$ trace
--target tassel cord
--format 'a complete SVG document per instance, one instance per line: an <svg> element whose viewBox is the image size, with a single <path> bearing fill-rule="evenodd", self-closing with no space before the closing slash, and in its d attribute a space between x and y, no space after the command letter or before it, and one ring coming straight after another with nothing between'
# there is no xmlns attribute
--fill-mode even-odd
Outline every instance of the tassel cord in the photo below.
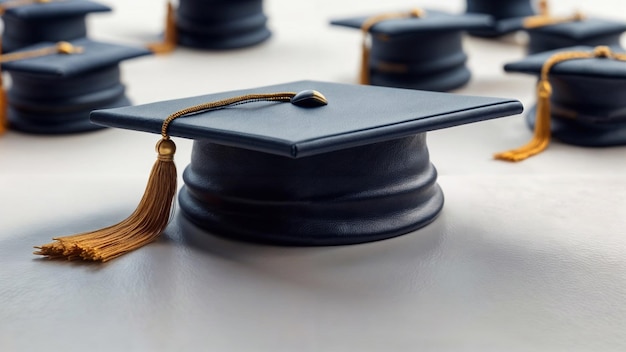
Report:
<svg viewBox="0 0 626 352"><path fill-rule="evenodd" d="M383 21L392 19L413 18L420 18L425 16L425 11L416 8L406 13L390 13L373 16L364 21L361 27L362 34L363 34L361 46L361 52L362 56L361 61L361 67L359 80L360 84L366 85L370 85L370 47L368 41L369 33L373 26Z"/></svg>

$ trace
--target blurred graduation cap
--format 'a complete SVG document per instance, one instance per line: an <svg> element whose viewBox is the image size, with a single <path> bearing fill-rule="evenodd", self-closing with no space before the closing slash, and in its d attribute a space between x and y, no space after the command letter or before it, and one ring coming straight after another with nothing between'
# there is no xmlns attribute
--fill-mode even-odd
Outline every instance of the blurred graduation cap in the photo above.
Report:
<svg viewBox="0 0 626 352"><path fill-rule="evenodd" d="M508 161L519 161L543 151L548 145L552 136L566 143L583 146L600 147L626 144L626 54L618 54L603 46L594 48L581 46L532 55L520 61L507 64L504 69L508 72L520 72L539 76L539 83L537 87L538 102L536 107L532 108L526 116L528 124L534 131L534 138L530 143L513 151L497 154L496 158Z"/></svg>
<svg viewBox="0 0 626 352"><path fill-rule="evenodd" d="M86 16L91 13L112 11L110 7L95 2L83 0L0 0L0 10L4 25L2 36L2 48L5 53L40 42L48 42L67 41L84 37L87 35Z"/></svg>
<svg viewBox="0 0 626 352"><path fill-rule="evenodd" d="M595 18L588 18L580 12L575 12L573 15L561 17L552 15L549 9L547 0L540 1L540 14L524 19L524 27L529 36L528 53L531 54L563 48L575 46L596 46L600 45L611 46L619 46L621 36L626 30L626 22L621 22Z"/></svg>
<svg viewBox="0 0 626 352"><path fill-rule="evenodd" d="M467 57L463 50L462 39L464 30L475 28L484 28L489 25L490 19L483 15L458 15L432 10L413 9L408 11L332 20L330 24L362 30L364 36L362 46L363 61L361 67L360 84L438 91L448 91L462 86L469 81L471 74L466 65ZM367 40L371 33L371 49Z"/></svg>
<svg viewBox="0 0 626 352"><path fill-rule="evenodd" d="M523 29L524 18L535 15L536 13L531 0L467 0L466 7L466 13L475 14L482 14L492 16L492 23L488 28L482 29L473 29L468 32L472 35L483 37L498 37L516 31Z"/></svg>
<svg viewBox="0 0 626 352"><path fill-rule="evenodd" d="M443 194L436 182L436 172L429 159L425 135L429 131L516 114L522 111L521 103L513 100L389 88L308 81L302 81L272 86L115 109L93 111L92 121L109 126L161 134L162 138L157 145L159 155L140 205L131 217L112 227L80 235L58 238L56 242L41 247L36 253L53 257L106 261L154 240L166 227L176 186L176 172L172 161L175 148L170 136L194 139L191 163L183 173L185 185L180 192L179 203L183 214L203 229L236 239L284 245L336 245L361 243L402 235L424 226L435 219L443 206Z"/></svg>
<svg viewBox="0 0 626 352"><path fill-rule="evenodd" d="M89 122L89 114L93 109L124 106L131 104L125 94L125 87L120 81L120 73L119 62L152 53L146 49L93 41L82 38L70 42L52 43L41 43L1 56L2 70L9 72L11 84L8 94L8 117L11 128L25 132L47 134L70 133L86 131L103 128Z"/></svg>
<svg viewBox="0 0 626 352"><path fill-rule="evenodd" d="M178 45L201 49L220 50L242 48L258 44L268 39L272 35L267 26L267 18L264 13L262 0L244 0L240 1L218 0L179 0L176 9L171 1L167 3L166 23L163 38L163 42L151 44L149 47L156 53L166 53L171 51Z"/></svg>

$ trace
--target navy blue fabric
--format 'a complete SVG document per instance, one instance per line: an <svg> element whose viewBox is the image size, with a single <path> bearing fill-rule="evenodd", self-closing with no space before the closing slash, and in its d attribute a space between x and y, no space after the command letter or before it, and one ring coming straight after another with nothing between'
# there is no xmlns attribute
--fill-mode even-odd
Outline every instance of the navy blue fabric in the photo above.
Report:
<svg viewBox="0 0 626 352"><path fill-rule="evenodd" d="M620 79L626 79L626 70L623 62L601 58L592 58L594 59L574 60L570 60L559 63L550 70L551 75L565 76L594 77L600 77ZM576 46L535 54L514 62L508 63L503 67L506 72L517 72L535 75L539 75L545 62L552 56L557 53L570 51L577 52L593 52L594 47L586 46ZM623 52L623 49L616 47L611 48L616 52Z"/></svg>
<svg viewBox="0 0 626 352"><path fill-rule="evenodd" d="M4 28L2 35L2 48L4 52L14 51L27 46L41 42L56 41L67 41L85 37L87 33L85 17L91 13L112 11L110 7L89 1L79 0L65 0L63 1L54 1L47 3L36 3L8 8L2 16ZM6 2L1 0L0 4Z"/></svg>
<svg viewBox="0 0 626 352"><path fill-rule="evenodd" d="M575 46L595 46L599 45L616 46L620 46L620 39L624 31L626 31L626 22L619 22L592 18L581 21L577 21L546 26L526 30L529 35L528 53L531 54L563 48Z"/></svg>
<svg viewBox="0 0 626 352"><path fill-rule="evenodd" d="M521 104L516 100L465 96L403 89L309 81L301 81L284 84L208 95L116 109L95 111L90 115L94 122L109 126L156 133L160 133L163 120L170 114L187 107L244 94L289 91L297 92L312 89L320 91L330 101L327 106L309 109L295 106L291 104L261 102L200 113L173 121L169 130L171 135L186 138L208 140L214 143L296 158L404 137L428 131L515 114L521 112Z"/></svg>
<svg viewBox="0 0 626 352"><path fill-rule="evenodd" d="M440 11L428 9L424 9L425 13L425 17L415 18L401 18L385 20L378 23L371 27L370 33L375 34L382 34L389 37L406 36L417 34L430 34L438 32L457 32L472 29L486 28L491 24L491 20L488 16L477 14L452 14ZM332 25L342 26L361 30L360 29L365 21L376 14L348 18L331 20ZM406 9L387 12L391 13L398 12L407 12L411 9Z"/></svg>
<svg viewBox="0 0 626 352"><path fill-rule="evenodd" d="M43 19L84 16L91 13L104 12L108 12L112 10L110 7L96 2L85 0L53 0L49 2L26 4L14 7L10 7L5 10L5 14L25 20L30 20L34 21ZM1 0L0 4L9 3L14 0Z"/></svg>
<svg viewBox="0 0 626 352"><path fill-rule="evenodd" d="M384 239L404 234L429 224L437 217L443 205L443 194L436 182L436 172L429 160L425 132L414 136L326 153L309 157L294 159L199 141L194 142L191 164L184 171L185 185L180 193L179 202L183 214L202 228L231 238L282 245L331 245L352 244Z"/></svg>
<svg viewBox="0 0 626 352"><path fill-rule="evenodd" d="M263 12L263 4L261 0L241 0L237 1L219 0L200 1L196 0L180 0L176 15L177 28L179 33L178 40L180 45L201 49L212 49L217 50L241 48L258 44L268 39L272 35L267 26L267 18Z"/></svg>
<svg viewBox="0 0 626 352"><path fill-rule="evenodd" d="M531 0L509 0L505 1L499 0L467 0L466 5L466 13L479 14L484 14L492 17L492 23L490 27L486 29L470 30L469 34L481 37L497 37L519 30L523 29L523 20L525 17L532 16L536 14Z"/></svg>
<svg viewBox="0 0 626 352"><path fill-rule="evenodd" d="M483 15L456 15L427 9L423 18L406 18L385 20L376 24L371 28L372 38L370 54L370 84L374 85L436 91L448 91L461 87L469 81L471 74L466 65L467 57L463 49L462 38L464 30L486 28L490 25L490 19ZM359 29L369 16L362 16L353 18L333 20L330 24Z"/></svg>
<svg viewBox="0 0 626 352"><path fill-rule="evenodd" d="M3 63L3 70L10 72L18 72L45 76L66 77L77 76L89 72L116 65L125 60L148 55L152 53L145 48L128 46L95 41L85 38L69 41L74 46L83 48L83 52L69 55L61 54L43 56ZM29 51L54 46L56 42L44 42L24 48L16 52L25 51Z"/></svg>
<svg viewBox="0 0 626 352"><path fill-rule="evenodd" d="M26 133L51 135L79 133L101 130L106 127L100 125L94 124L89 120L89 115L93 108L89 107L76 111L67 112L59 111L53 112L31 111L9 106L8 115L10 128L14 130ZM96 108L112 108L131 105L131 101L124 95L120 95L115 100L102 102Z"/></svg>

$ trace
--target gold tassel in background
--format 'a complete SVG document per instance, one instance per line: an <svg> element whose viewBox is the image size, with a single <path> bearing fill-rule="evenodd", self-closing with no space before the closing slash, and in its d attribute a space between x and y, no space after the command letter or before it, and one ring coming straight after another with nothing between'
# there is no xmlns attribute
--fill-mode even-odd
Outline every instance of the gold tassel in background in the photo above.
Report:
<svg viewBox="0 0 626 352"><path fill-rule="evenodd" d="M318 92L312 91L306 91L297 94L292 92L244 95L198 105L180 110L168 116L163 122L161 134L162 138L157 144L158 158L153 167L143 196L137 208L129 217L117 224L98 230L65 237L53 238L54 242L37 247L36 255L42 255L51 259L64 258L62 259L106 262L145 245L155 240L165 229L169 221L176 190L177 173L173 158L176 150L174 142L170 140L168 133L169 124L177 118L203 111L258 101L290 102L295 105L309 107L327 105L325 97Z"/></svg>
<svg viewBox="0 0 626 352"><path fill-rule="evenodd" d="M8 105L6 91L3 84L2 74L0 70L0 135L4 134L8 128Z"/></svg>
<svg viewBox="0 0 626 352"><path fill-rule="evenodd" d="M178 39L178 34L176 24L176 17L174 7L172 3L168 1L166 11L166 15L165 28L162 42L148 44L148 49L157 54L163 54L170 53L176 48Z"/></svg>
<svg viewBox="0 0 626 352"><path fill-rule="evenodd" d="M527 29L537 28L557 24L571 22L583 21L585 19L585 15L579 11L576 11L573 15L569 16L552 16L551 13L548 2L547 0L541 0L539 4L539 14L535 16L531 16L524 19L523 26Z"/></svg>
<svg viewBox="0 0 626 352"><path fill-rule="evenodd" d="M362 43L362 51L361 65L359 79L360 84L369 85L370 83L370 70L369 66L370 52L370 48L368 42L369 30L375 25L380 22L391 19L412 18L420 18L425 16L425 11L416 8L406 13L396 13L384 14L373 16L365 20L361 27L361 30L363 34Z"/></svg>
<svg viewBox="0 0 626 352"><path fill-rule="evenodd" d="M531 141L520 148L500 153L494 155L495 159L506 161L515 162L524 160L543 151L548 147L551 137L551 105L552 87L549 81L549 75L552 68L557 64L566 61L580 59L598 58L602 57L615 60L626 61L626 54L613 54L608 46L600 46L595 48L593 52L563 52L555 54L548 59L542 67L541 76L537 88L537 103L534 135Z"/></svg>

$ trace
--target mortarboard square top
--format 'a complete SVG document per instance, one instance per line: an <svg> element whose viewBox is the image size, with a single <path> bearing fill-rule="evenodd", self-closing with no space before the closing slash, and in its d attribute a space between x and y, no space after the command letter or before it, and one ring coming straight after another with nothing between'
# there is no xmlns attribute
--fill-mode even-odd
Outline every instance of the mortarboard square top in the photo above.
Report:
<svg viewBox="0 0 626 352"><path fill-rule="evenodd" d="M472 30L468 32L473 35L484 37L495 37L504 35L516 31L523 29L524 17L536 15L531 0L467 0L466 11L468 13L489 15L493 19L490 27L486 29Z"/></svg>
<svg viewBox="0 0 626 352"><path fill-rule="evenodd" d="M104 68L116 66L125 60L151 54L149 50L143 48L95 41L85 38L69 41L75 47L80 48L80 52L75 54L59 54L42 56L19 60L3 63L3 69L10 72L37 75L59 77L70 77L79 75ZM22 49L16 52L26 52L56 45L54 42L43 42Z"/></svg>
<svg viewBox="0 0 626 352"><path fill-rule="evenodd" d="M91 13L112 11L110 7L95 2L82 0L52 0L48 2L35 2L11 6L14 0L0 1L0 7L6 6L2 16L4 24L3 39L2 45L4 51L13 51L26 46L40 42L51 41L67 41L87 36L85 17Z"/></svg>
<svg viewBox="0 0 626 352"><path fill-rule="evenodd" d="M424 132L514 114L521 112L521 103L512 100L367 86L305 81L280 85L92 112L92 121L109 126L156 133L160 133L164 119L171 113L199 104L251 93L317 90L328 98L328 106L305 108L286 103L258 102L201 112L174 120L169 126L168 135L194 139L192 160L183 175L185 186L178 197L183 214L203 228L240 239L291 245L328 245L358 243L397 236L424 226L434 220L443 205L442 193L436 183L436 172L429 161Z"/></svg>
<svg viewBox="0 0 626 352"><path fill-rule="evenodd" d="M0 0L0 6L6 5L7 7L3 14L16 17L25 20L32 20L58 18L80 16L84 16L91 13L104 12L108 12L113 9L105 5L86 0L53 0L46 2L34 2L13 7L10 4L16 0Z"/></svg>
<svg viewBox="0 0 626 352"><path fill-rule="evenodd" d="M102 128L89 122L89 112L94 109L130 105L129 101L125 94L125 87L120 81L120 72L119 63L125 60L145 55L152 54L147 49L93 41L85 38L69 42L79 51L71 54L55 53L41 56L19 59L3 63L3 69L11 75L11 86L8 92L9 112L10 123L13 128L26 132L48 134L82 132ZM57 43L47 42L24 48L9 55L20 55L56 47Z"/></svg>
<svg viewBox="0 0 626 352"><path fill-rule="evenodd" d="M462 33L469 29L487 28L491 22L489 16L470 14L451 14L434 10L425 9L422 16L384 19L368 27L368 32L372 34L371 47L368 54L369 62L364 64L369 71L369 80L363 83L381 86L439 91L446 91L460 87L469 81L471 75L466 66L467 56L463 51L462 40ZM375 15L332 20L330 24L362 30Z"/></svg>
<svg viewBox="0 0 626 352"><path fill-rule="evenodd" d="M392 37L425 33L467 30L469 28L479 28L487 26L490 22L487 16L474 14L466 15L451 14L441 11L426 9L424 13L424 17L414 18L401 18L386 20L376 24L370 29L370 33L384 35ZM365 21L372 16L359 16L350 18L332 20L330 24L360 29Z"/></svg>
<svg viewBox="0 0 626 352"><path fill-rule="evenodd" d="M585 146L606 146L626 144L626 61L602 57L594 57L564 61L556 64L549 70L549 80L553 90L550 99L551 110L550 114L552 135L566 143ZM534 54L522 60L505 65L505 71L525 73L539 76L544 65L553 55L566 52L579 52L594 53L594 47L578 46ZM535 128L536 109L532 108L526 117L530 127Z"/></svg>
<svg viewBox="0 0 626 352"><path fill-rule="evenodd" d="M620 45L620 40L621 36L626 30L626 22L622 22L593 18L586 18L579 21L573 21L526 29L529 35L529 41L528 50L529 54L576 46L595 46L599 45L616 46Z"/></svg>

